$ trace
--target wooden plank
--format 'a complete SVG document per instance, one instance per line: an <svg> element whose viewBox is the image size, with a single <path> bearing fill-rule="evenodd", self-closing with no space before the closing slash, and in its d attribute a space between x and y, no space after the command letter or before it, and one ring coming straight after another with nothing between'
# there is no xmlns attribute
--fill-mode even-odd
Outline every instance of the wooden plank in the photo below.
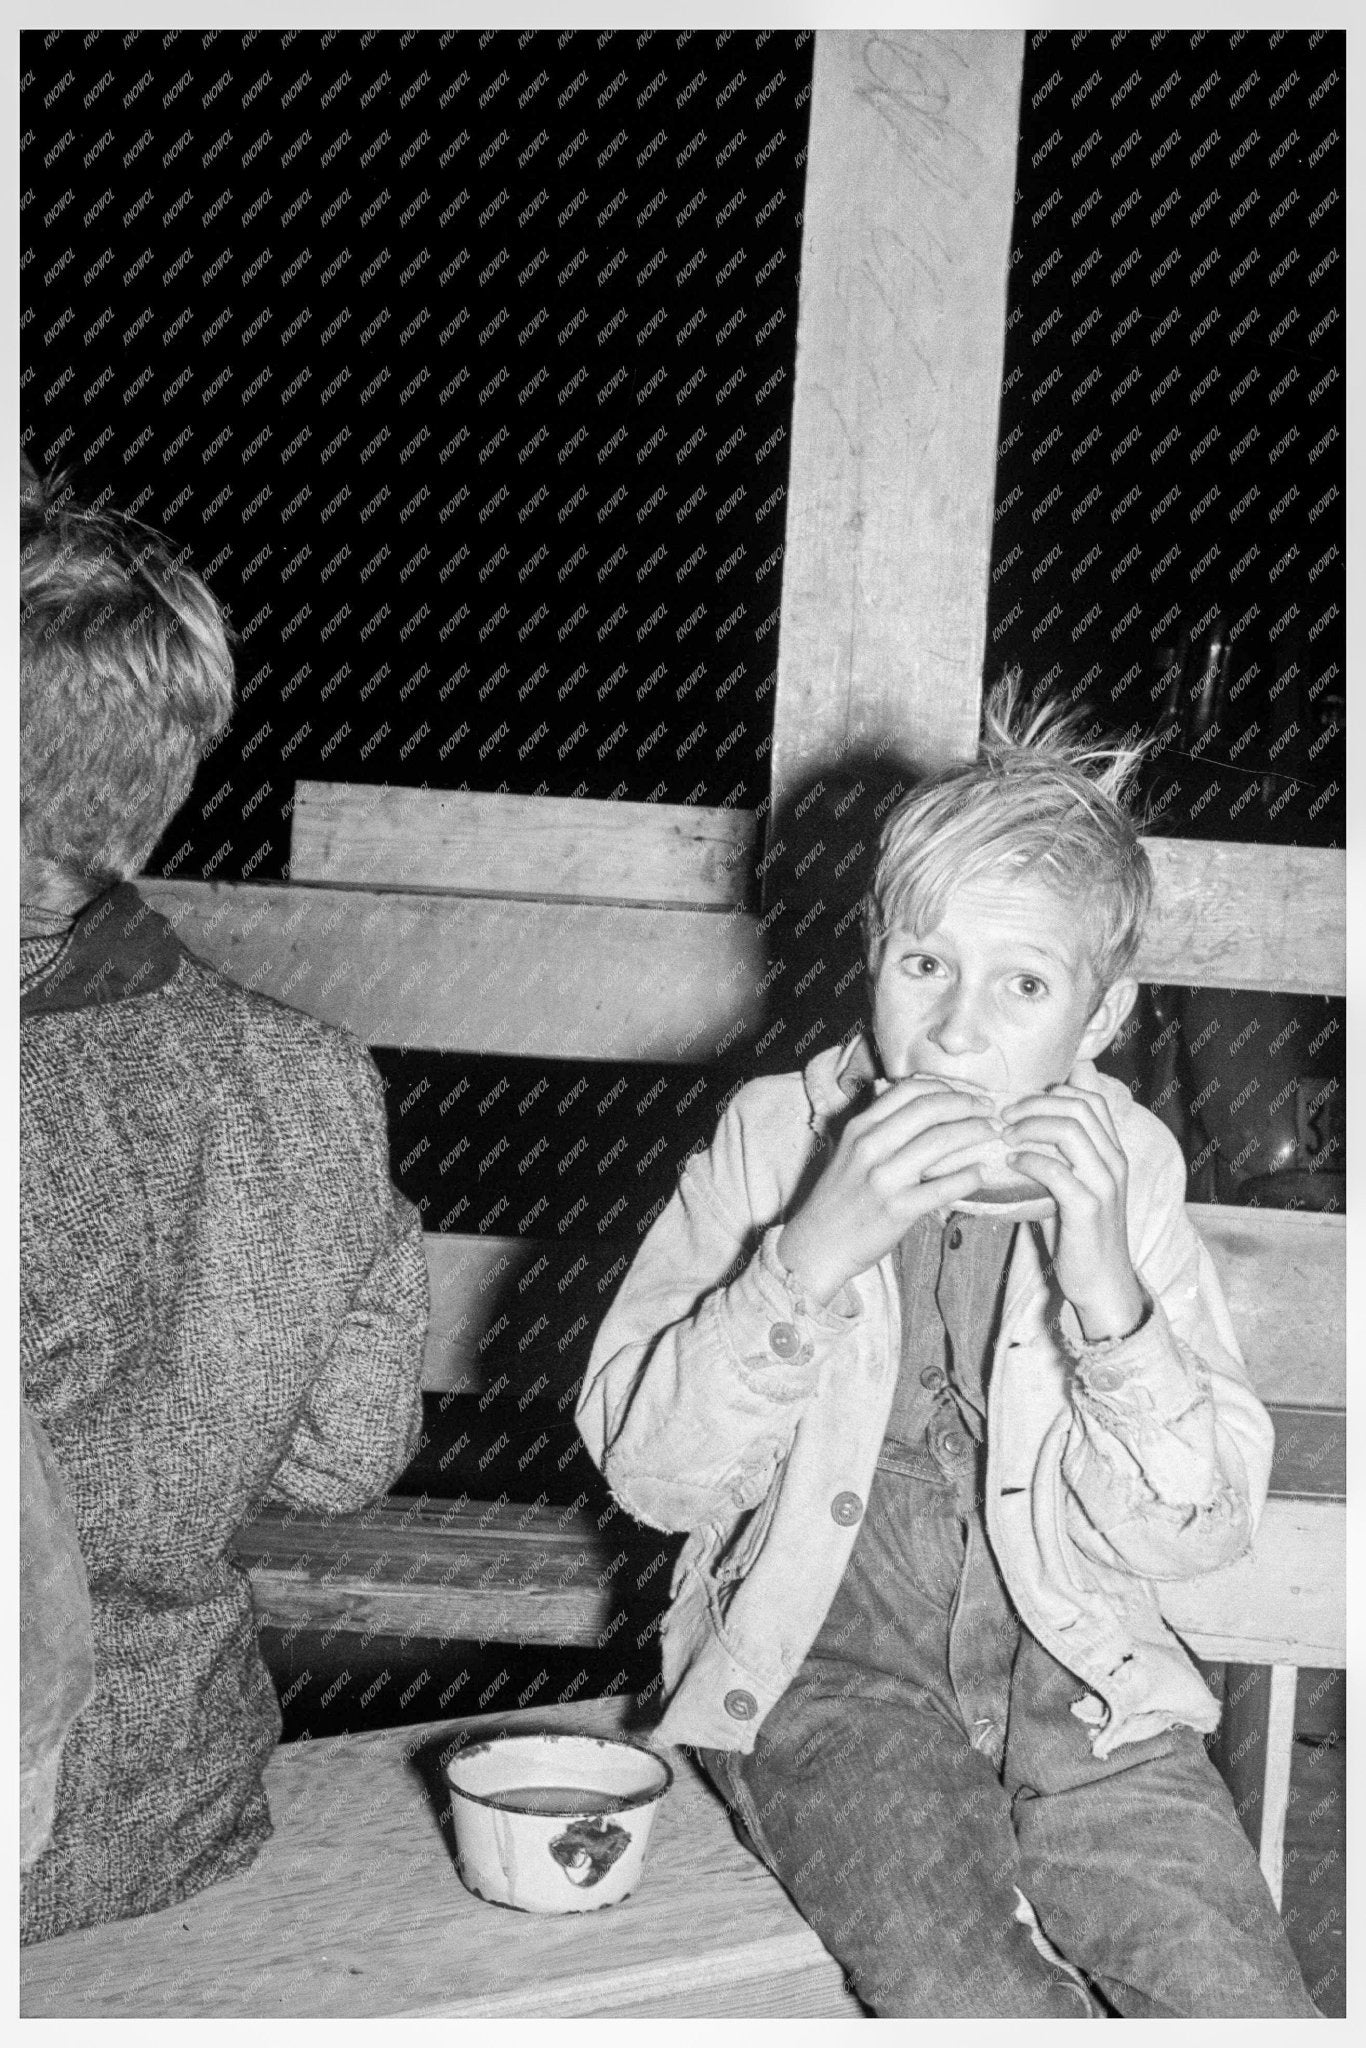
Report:
<svg viewBox="0 0 1366 2048"><path fill-rule="evenodd" d="M426 1392L482 1391L489 1377L482 1367L488 1337L509 1299L515 1299L516 1283L537 1258L541 1248L535 1240L427 1233L424 1241L430 1284L430 1311L421 1384ZM528 1360L527 1382L536 1376Z"/></svg>
<svg viewBox="0 0 1366 2048"><path fill-rule="evenodd" d="M772 768L774 822L814 778L849 753L889 753L902 764L930 767L971 755L976 741L984 651L1023 38L1017 30L934 33L907 31L822 32L816 37L802 254Z"/></svg>
<svg viewBox="0 0 1366 2048"><path fill-rule="evenodd" d="M624 1611L639 1609L646 1618L658 1609L669 1583L660 1558L671 1558L679 1542L617 1516L600 1529L595 1516L548 1507L453 1502L391 1496L360 1515L329 1517L270 1507L237 1536L233 1554L250 1572L257 1621L264 1626L350 1633L381 1632L486 1641L600 1646L612 1640Z"/></svg>
<svg viewBox="0 0 1366 2048"><path fill-rule="evenodd" d="M445 1638L597 1645L610 1641L628 1609L638 1629L663 1607L675 1541L618 1516L601 1529L596 1518L548 1507L431 1501L393 1496L358 1516L324 1517L271 1507L239 1535L233 1553L250 1571L258 1621L263 1625L358 1633L428 1634ZM1192 1586L1163 1589L1164 1612L1199 1654L1213 1661L1282 1661L1326 1665L1342 1663L1344 1507L1340 1496L1277 1496L1270 1499L1252 1558Z"/></svg>
<svg viewBox="0 0 1366 2048"><path fill-rule="evenodd" d="M1229 1666L1225 1712L1210 1752L1229 1789L1244 1830L1258 1852L1259 1866L1279 1910L1282 1900L1286 1827L1289 1805L1299 1671L1293 1664Z"/></svg>
<svg viewBox="0 0 1366 2048"><path fill-rule="evenodd" d="M728 910L746 902L753 878L757 820L752 812L717 808L302 781L296 784L289 869L292 881L469 895Z"/></svg>
<svg viewBox="0 0 1366 2048"><path fill-rule="evenodd" d="M1253 1384L1262 1399L1283 1411L1284 1433L1279 1447L1286 1491L1341 1491L1341 1433L1330 1412L1319 1425L1309 1410L1340 1411L1345 1405L1345 1218L1328 1214L1191 1204L1188 1212L1208 1247L1225 1290ZM429 1233L426 1244L433 1300L423 1382L428 1391L482 1389L484 1336L506 1308L516 1317L518 1281L545 1247L532 1239ZM528 1383L540 1368L535 1351L528 1350L524 1362Z"/></svg>
<svg viewBox="0 0 1366 2048"><path fill-rule="evenodd" d="M1346 1218L1333 1214L1190 1203L1188 1213L1206 1243L1224 1289L1253 1384L1263 1401L1330 1408L1346 1406Z"/></svg>
<svg viewBox="0 0 1366 2048"><path fill-rule="evenodd" d="M25 2017L273 2017L667 2015L672 2013L860 2015L841 1972L771 1874L738 1842L718 1796L683 1751L664 1749L675 1779L659 1811L638 1890L607 1911L565 1917L498 1911L466 1893L455 1869L439 1760L454 1744L511 1729L622 1733L632 1704L616 1699L295 1744L276 1750L264 1773L275 1831L250 1869L160 1913L71 1934L22 1950L20 2006Z"/></svg>
<svg viewBox="0 0 1366 2048"><path fill-rule="evenodd" d="M1144 838L1156 880L1154 905L1134 969L1140 980L1187 985L1345 995L1345 914L1346 854L1342 850Z"/></svg>
<svg viewBox="0 0 1366 2048"><path fill-rule="evenodd" d="M703 1062L758 1032L765 1018L766 952L760 920L739 909L728 913L268 884L213 883L148 878L140 885L152 905L171 919L187 944L239 980L379 1044L548 1057ZM1291 936L1290 879L1267 882L1273 916L1264 919L1256 861L1212 878L1197 912L1194 876L1207 853L1289 856L1341 865L1341 856L1307 849L1193 848L1165 861L1163 890L1179 887L1177 908L1157 915L1164 933L1137 963L1145 977L1208 985L1293 988L1341 986L1341 968L1330 966L1329 918L1305 897L1303 938Z"/></svg>
<svg viewBox="0 0 1366 2048"><path fill-rule="evenodd" d="M1163 1614L1171 1626L1196 1654L1209 1661L1254 1664L1288 1663L1317 1667L1344 1667L1346 1659L1345 1574L1346 1510L1343 1502L1269 1499L1250 1556L1193 1582L1164 1582L1158 1589Z"/></svg>
<svg viewBox="0 0 1366 2048"><path fill-rule="evenodd" d="M1269 1489L1274 1495L1301 1498L1346 1499L1346 1416L1343 1410L1272 1405L1268 1408L1277 1434Z"/></svg>
<svg viewBox="0 0 1366 2048"><path fill-rule="evenodd" d="M758 823L753 812L304 781L296 784L290 868L292 882L485 897L726 910L747 903L752 886ZM1341 994L1345 988L1345 854L1334 850L1146 838L1156 880L1155 907L1137 965L1141 978L1158 982Z"/></svg>
<svg viewBox="0 0 1366 2048"><path fill-rule="evenodd" d="M1255 1849L1260 1849L1263 1832L1263 1806L1266 1783L1267 1734L1274 1666L1269 1664L1229 1665L1225 1669L1224 1707L1220 1723L1210 1745L1210 1756L1229 1790L1243 1830Z"/></svg>
<svg viewBox="0 0 1366 2048"><path fill-rule="evenodd" d="M1288 1809L1294 1736L1294 1720L1298 1673L1292 1664L1278 1664L1272 1667L1259 1852L1259 1864L1278 1910L1281 1905L1286 1817Z"/></svg>
<svg viewBox="0 0 1366 2048"><path fill-rule="evenodd" d="M349 1030L367 1044L582 1060L706 1062L756 1028L763 1015L764 952L757 919L749 914L363 892L349 889L151 879L139 885L154 908L170 919L187 945L242 983Z"/></svg>

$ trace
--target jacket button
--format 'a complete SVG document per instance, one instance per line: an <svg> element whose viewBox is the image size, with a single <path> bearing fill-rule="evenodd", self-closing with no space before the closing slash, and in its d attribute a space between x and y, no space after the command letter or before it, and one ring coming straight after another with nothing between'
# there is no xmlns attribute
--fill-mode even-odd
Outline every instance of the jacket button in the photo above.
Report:
<svg viewBox="0 0 1366 2048"><path fill-rule="evenodd" d="M863 1503L858 1495L849 1491L843 1491L835 1496L831 1504L832 1517L840 1526L852 1526L860 1520L863 1514Z"/></svg>
<svg viewBox="0 0 1366 2048"><path fill-rule="evenodd" d="M963 1239L961 1227L955 1226L948 1239L949 1249L956 1250L961 1247Z"/></svg>
<svg viewBox="0 0 1366 2048"><path fill-rule="evenodd" d="M733 1689L725 1695L723 1703L726 1712L733 1718L743 1721L751 1720L756 1716L758 1709L757 1702L753 1694L743 1689Z"/></svg>
<svg viewBox="0 0 1366 2048"><path fill-rule="evenodd" d="M931 1390L939 1390L947 1385L947 1375L942 1367L928 1365L921 1370L919 1376L920 1384L924 1387Z"/></svg>
<svg viewBox="0 0 1366 2048"><path fill-rule="evenodd" d="M1083 1376L1087 1384L1098 1392L1112 1392L1120 1387L1127 1376L1123 1367L1099 1363L1090 1365Z"/></svg>
<svg viewBox="0 0 1366 2048"><path fill-rule="evenodd" d="M768 1338L770 1348L779 1358L790 1358L796 1354L800 1348L799 1334L793 1325L780 1321L771 1327Z"/></svg>

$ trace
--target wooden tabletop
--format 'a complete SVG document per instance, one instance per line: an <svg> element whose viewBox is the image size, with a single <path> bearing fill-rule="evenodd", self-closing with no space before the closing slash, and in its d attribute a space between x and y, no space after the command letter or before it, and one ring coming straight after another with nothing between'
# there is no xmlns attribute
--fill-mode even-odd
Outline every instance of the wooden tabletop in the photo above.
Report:
<svg viewBox="0 0 1366 2048"><path fill-rule="evenodd" d="M610 1734L622 1726L624 1702L601 1700L282 1746L264 1773L276 1833L250 1869L160 1913L77 1932L21 1951L21 2012L24 2016L725 2015L860 2015L840 1971L770 1874L737 1840L719 1797L688 1757L664 1749L676 1776L655 1823L638 1892L614 1907L583 1915L535 1916L485 1904L466 1892L457 1875L439 1768L441 1752L461 1730L556 1728Z"/></svg>

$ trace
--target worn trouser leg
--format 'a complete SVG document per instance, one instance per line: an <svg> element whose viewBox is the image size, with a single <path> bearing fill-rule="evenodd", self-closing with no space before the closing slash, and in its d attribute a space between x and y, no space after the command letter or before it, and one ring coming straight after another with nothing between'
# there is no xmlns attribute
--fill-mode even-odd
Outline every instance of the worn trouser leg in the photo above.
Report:
<svg viewBox="0 0 1366 2048"><path fill-rule="evenodd" d="M1098 1982L1116 2008L1126 2016L1315 2017L1292 1949L1226 1788L1194 1730L1176 1727L1144 1743L1124 1745L1105 1761L1093 1758L1085 1728L1068 1710L1083 1688L1026 1632L1017 1655L1004 1768L1025 1875L1020 1880L1052 1941Z"/></svg>
<svg viewBox="0 0 1366 2048"><path fill-rule="evenodd" d="M1045 1934L1125 2016L1315 2016L1293 1954L1231 1800L1195 1731L1178 1728L1096 1760L1086 1727L1069 1709L1087 1689L1019 1624L987 1544L969 1469L941 1470L925 1448L886 1445L851 1566L801 1674L764 1723L753 1755L703 1752L702 1760L765 1857L867 2004L882 2016L1083 2015L1076 1985L1035 1951L1013 1915L1016 1885L1034 1905Z"/></svg>
<svg viewBox="0 0 1366 2048"><path fill-rule="evenodd" d="M1089 2005L1078 1985L1045 1959L1016 1915L1019 1855L998 1768L1015 1634L1010 1617L972 1598L977 1575L963 1570L972 1542L970 1484L944 1474L924 1451L885 1446L854 1558L815 1645L793 1685L765 1720L752 1754L702 1751L702 1761L810 1925L844 1966L855 1991L879 2017L1086 2017ZM950 1669L951 1657L971 1710L971 1736Z"/></svg>
<svg viewBox="0 0 1366 2048"><path fill-rule="evenodd" d="M934 1711L918 1711L892 1683L851 1692L813 1691L790 1706L788 1694L761 1731L753 1755L707 1751L703 1760L761 1854L781 1879L803 1916L845 1969L852 1987L878 2017L1085 2017L1085 2003L1063 1974L1042 1960L1015 1914L1019 1861L1005 1796L990 1762Z"/></svg>

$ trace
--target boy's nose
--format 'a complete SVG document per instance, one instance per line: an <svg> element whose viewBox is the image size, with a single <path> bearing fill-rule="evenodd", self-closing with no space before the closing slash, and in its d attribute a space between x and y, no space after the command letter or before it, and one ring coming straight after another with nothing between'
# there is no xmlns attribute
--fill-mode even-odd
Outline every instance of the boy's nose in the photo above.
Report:
<svg viewBox="0 0 1366 2048"><path fill-rule="evenodd" d="M960 991L945 1003L929 1033L932 1042L949 1056L959 1057L981 1052L987 1048L988 1037L977 1014L977 1005Z"/></svg>

